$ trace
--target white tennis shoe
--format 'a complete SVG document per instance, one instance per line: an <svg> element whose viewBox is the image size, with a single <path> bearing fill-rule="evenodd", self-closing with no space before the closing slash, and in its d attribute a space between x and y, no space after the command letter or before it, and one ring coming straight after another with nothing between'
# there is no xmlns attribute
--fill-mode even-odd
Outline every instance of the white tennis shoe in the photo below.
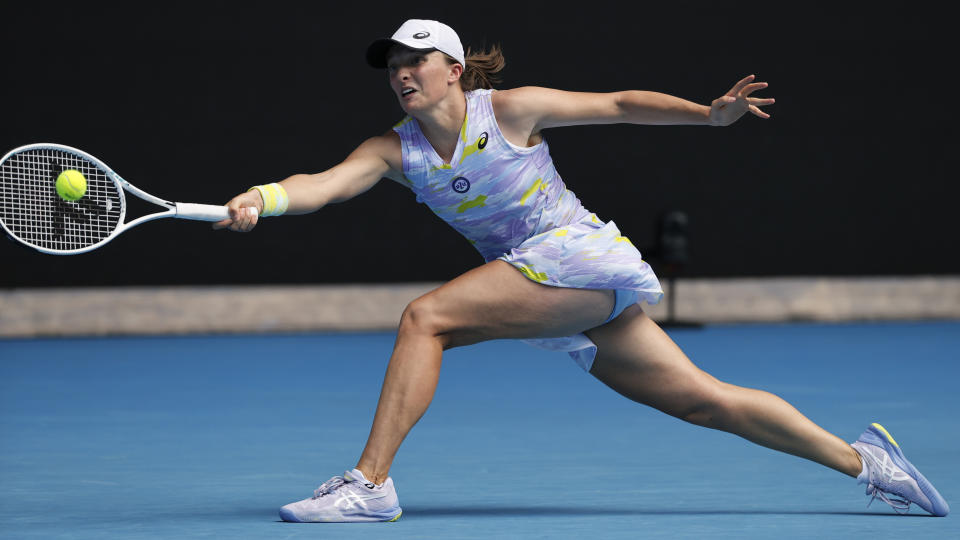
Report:
<svg viewBox="0 0 960 540"><path fill-rule="evenodd" d="M279 512L281 519L288 522L357 522L396 521L402 513L392 479L388 477L383 484L378 485L368 481L359 469L354 469L341 476L335 476L317 488L313 497L283 506Z"/></svg>
<svg viewBox="0 0 960 540"><path fill-rule="evenodd" d="M851 445L861 456L863 463L863 470L857 479L859 484L867 484L866 495L872 495L871 502L878 498L890 505L899 513L907 513L911 504L915 504L935 516L946 516L949 512L949 505L934 487L905 457L899 446L886 429L878 423L874 423Z"/></svg>

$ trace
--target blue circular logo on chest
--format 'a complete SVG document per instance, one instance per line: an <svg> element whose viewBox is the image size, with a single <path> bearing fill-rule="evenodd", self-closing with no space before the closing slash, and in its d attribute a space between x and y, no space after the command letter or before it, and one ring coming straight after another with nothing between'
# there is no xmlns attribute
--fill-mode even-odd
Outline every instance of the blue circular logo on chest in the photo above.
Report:
<svg viewBox="0 0 960 540"><path fill-rule="evenodd" d="M467 192L470 188L470 183L468 179L462 176L456 178L452 181L451 185L454 191L458 193L463 193Z"/></svg>

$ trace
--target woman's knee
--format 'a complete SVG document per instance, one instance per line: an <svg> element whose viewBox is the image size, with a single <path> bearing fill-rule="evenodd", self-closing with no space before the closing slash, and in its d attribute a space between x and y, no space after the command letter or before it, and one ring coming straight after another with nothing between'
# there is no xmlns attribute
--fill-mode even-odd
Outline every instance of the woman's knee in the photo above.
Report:
<svg viewBox="0 0 960 540"><path fill-rule="evenodd" d="M449 337L454 329L447 317L443 316L440 303L429 293L410 302L405 309L401 317L399 328L400 334L412 334L440 339L444 349L450 348Z"/></svg>
<svg viewBox="0 0 960 540"><path fill-rule="evenodd" d="M411 301L405 308L400 321L400 331L434 335L438 334L439 326L435 303L428 294Z"/></svg>
<svg viewBox="0 0 960 540"><path fill-rule="evenodd" d="M724 388L724 383L715 380L707 387L691 393L683 403L671 414L689 423L700 426L723 430L730 425L734 410L727 393Z"/></svg>

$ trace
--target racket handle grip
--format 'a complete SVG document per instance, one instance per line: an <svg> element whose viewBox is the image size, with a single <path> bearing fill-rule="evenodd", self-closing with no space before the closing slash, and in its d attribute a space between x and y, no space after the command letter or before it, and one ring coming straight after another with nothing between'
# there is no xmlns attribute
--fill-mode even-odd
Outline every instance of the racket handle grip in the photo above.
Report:
<svg viewBox="0 0 960 540"><path fill-rule="evenodd" d="M177 202L175 205L177 218L212 222L219 221L230 218L229 211L226 206L186 203ZM258 211L254 208L250 206L248 211L255 213Z"/></svg>
<svg viewBox="0 0 960 540"><path fill-rule="evenodd" d="M230 217L227 207L223 206L176 202L176 218L204 221L221 221Z"/></svg>

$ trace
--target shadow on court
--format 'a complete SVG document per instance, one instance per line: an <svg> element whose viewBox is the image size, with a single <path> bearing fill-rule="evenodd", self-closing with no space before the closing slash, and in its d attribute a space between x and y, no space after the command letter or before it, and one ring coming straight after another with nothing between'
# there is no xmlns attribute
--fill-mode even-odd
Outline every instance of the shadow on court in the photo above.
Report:
<svg viewBox="0 0 960 540"><path fill-rule="evenodd" d="M780 515L830 515L884 517L933 517L928 515L914 514L900 515L893 513L833 511L828 510L818 511L814 510L802 511L780 510L734 510L712 509L708 510L686 509L682 510L646 508L611 508L593 509L580 506L551 507L533 506L524 507L518 506L447 507L403 506L403 519L446 517L465 517L488 518L534 516L580 517L593 516L670 516L753 515L775 516Z"/></svg>

